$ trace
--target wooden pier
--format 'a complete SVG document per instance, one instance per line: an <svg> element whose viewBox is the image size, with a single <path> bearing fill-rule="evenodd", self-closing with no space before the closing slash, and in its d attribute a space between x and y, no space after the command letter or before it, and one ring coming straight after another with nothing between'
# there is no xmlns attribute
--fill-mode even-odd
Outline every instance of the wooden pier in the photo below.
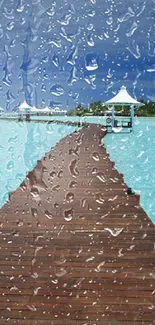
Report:
<svg viewBox="0 0 155 325"><path fill-rule="evenodd" d="M81 127L83 126L87 126L90 124L81 120L82 121L70 121L66 119L67 120L63 120L51 119L51 120L47 118L48 119L41 119L38 117L37 119L29 118L30 119L23 118L17 117L19 116L14 117L10 117L0 116L0 120L4 120L10 122L8 121L13 121L19 123L19 122L22 123L26 122L27 123L35 123L54 124L63 124L68 125Z"/></svg>
<svg viewBox="0 0 155 325"><path fill-rule="evenodd" d="M29 172L25 180L15 192L10 194L10 200L0 211L0 325L6 324L35 325L155 325L155 227L139 204L139 196L126 194L127 188L122 176L118 173L102 145L101 140L105 134L105 128L95 125L90 125L61 140L37 165L33 171Z"/></svg>

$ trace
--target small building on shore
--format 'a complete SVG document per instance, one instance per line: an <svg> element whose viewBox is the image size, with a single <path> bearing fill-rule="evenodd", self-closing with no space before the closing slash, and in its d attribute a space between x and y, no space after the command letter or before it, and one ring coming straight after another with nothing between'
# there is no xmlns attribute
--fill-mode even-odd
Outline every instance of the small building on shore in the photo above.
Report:
<svg viewBox="0 0 155 325"><path fill-rule="evenodd" d="M53 107L55 108L51 109L51 114L56 115L65 115L67 112L67 110L60 109L59 107Z"/></svg>
<svg viewBox="0 0 155 325"><path fill-rule="evenodd" d="M108 109L111 114L111 119L109 116L106 120L107 124L106 122L107 130L110 132L116 132L116 133L120 132L125 129L127 129L131 132L133 130L134 124L134 109L138 107L144 106L144 104L131 97L127 91L126 87L122 86L120 90L117 95L116 95L111 99L105 102L105 104L108 108ZM125 107L128 107L130 111L130 116L125 117L120 114L123 113ZM116 107L120 109L117 113L118 115L119 113L119 118L116 118L116 113L115 109Z"/></svg>

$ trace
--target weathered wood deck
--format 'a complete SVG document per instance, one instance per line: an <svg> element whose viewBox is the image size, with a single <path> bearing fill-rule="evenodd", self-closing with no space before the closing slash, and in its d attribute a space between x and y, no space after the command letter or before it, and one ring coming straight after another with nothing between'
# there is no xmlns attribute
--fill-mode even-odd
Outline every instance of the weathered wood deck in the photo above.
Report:
<svg viewBox="0 0 155 325"><path fill-rule="evenodd" d="M127 196L123 176L117 172L101 144L101 139L106 132L101 128L93 125L72 134L59 142L37 165L35 169L29 173L19 189L10 195L10 200L0 211L0 225L1 229L0 238L0 324L41 325L143 325L155 325L155 228L139 204L138 196Z"/></svg>

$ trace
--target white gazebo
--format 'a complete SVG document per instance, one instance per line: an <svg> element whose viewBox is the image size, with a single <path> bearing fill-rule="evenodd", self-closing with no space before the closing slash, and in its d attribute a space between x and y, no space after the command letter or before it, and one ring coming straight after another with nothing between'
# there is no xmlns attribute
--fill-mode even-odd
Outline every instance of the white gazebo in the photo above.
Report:
<svg viewBox="0 0 155 325"><path fill-rule="evenodd" d="M24 99L24 102L22 103L18 106L19 112L26 112L32 109L32 108L33 107L28 104L27 103Z"/></svg>
<svg viewBox="0 0 155 325"><path fill-rule="evenodd" d="M111 123L112 129L115 133L115 128L117 125L117 120L115 120L115 107L117 106L121 106L121 111L118 113L121 113L124 109L125 106L129 106L130 108L130 121L128 125L127 126L124 122L124 127L128 127L131 129L133 128L134 122L134 108L144 106L144 104L131 97L127 91L125 86L122 86L118 94L111 99L106 102L105 103L112 115ZM123 122L121 127L122 129L123 127Z"/></svg>

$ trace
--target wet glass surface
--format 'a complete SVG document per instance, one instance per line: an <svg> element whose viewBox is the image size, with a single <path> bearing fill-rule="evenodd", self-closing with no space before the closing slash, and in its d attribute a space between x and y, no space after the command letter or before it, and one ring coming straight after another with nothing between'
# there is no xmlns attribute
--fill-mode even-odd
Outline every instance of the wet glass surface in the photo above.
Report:
<svg viewBox="0 0 155 325"><path fill-rule="evenodd" d="M103 115L104 102L115 95L122 85L126 85L131 95L138 100L150 100L155 101L154 90L155 83L154 16L155 1L95 0L0 0L0 244L0 325L90 325L111 324L128 325L153 325L155 318L155 271L155 228L149 217L154 221L155 212L154 191L155 178L154 167L154 148L155 136L154 119L135 119L134 133L128 134L106 134L106 117L96 115ZM81 105L88 108L87 116L67 116L68 110L76 108L76 113L81 114ZM26 113L26 120L23 120L22 112ZM90 116L94 109L94 116Z"/></svg>

